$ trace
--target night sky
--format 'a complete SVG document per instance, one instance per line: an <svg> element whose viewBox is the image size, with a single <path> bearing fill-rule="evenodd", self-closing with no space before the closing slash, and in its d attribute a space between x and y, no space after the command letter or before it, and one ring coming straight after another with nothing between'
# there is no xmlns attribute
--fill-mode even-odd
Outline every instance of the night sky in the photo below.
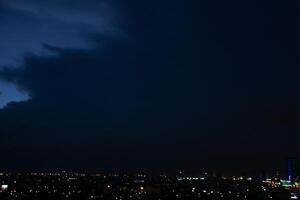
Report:
<svg viewBox="0 0 300 200"><path fill-rule="evenodd" d="M162 0L0 0L0 150L1 156L0 169L15 170L45 170L60 169L83 170L188 170L199 171L203 169L226 171L242 171L280 168L288 157L299 158L300 124L300 25L300 1L274 1Z"/></svg>

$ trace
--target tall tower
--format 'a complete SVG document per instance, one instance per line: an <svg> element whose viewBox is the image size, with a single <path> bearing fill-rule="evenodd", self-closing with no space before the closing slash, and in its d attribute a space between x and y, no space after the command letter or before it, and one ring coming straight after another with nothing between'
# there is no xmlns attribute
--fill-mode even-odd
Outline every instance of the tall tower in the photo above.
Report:
<svg viewBox="0 0 300 200"><path fill-rule="evenodd" d="M287 175L288 181L292 182L293 178L293 164L291 159L289 159L288 162L287 171L287 173L288 177Z"/></svg>

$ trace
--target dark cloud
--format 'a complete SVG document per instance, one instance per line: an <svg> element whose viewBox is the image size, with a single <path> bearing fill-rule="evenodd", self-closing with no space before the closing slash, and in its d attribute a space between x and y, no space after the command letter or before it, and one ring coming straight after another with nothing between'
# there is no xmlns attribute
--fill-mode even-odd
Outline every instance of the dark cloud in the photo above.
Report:
<svg viewBox="0 0 300 200"><path fill-rule="evenodd" d="M0 8L2 12L0 20L1 24L0 39L1 37L0 48L1 52L0 62L0 66L20 65L22 61L23 56L28 53L33 53L41 55L46 55L50 53L43 49L43 44L47 44L65 48L87 49L91 47L92 43L88 39L88 34L96 33L117 34L118 30L117 24L117 20L114 16L113 7L104 1L100 1L87 3L72 2L72 6L68 3L49 1L22 1L14 0L12 1L3 1Z"/></svg>
<svg viewBox="0 0 300 200"><path fill-rule="evenodd" d="M112 6L106 1L89 1L89 3L83 3L83 1L73 1L70 5L70 1L66 2L62 1L21 1L17 0L7 1L5 0L0 2L0 49L1 53L0 58L0 69L7 68L18 68L22 66L24 57L28 54L35 54L41 56L56 56L55 52L48 49L44 48L44 44L51 45L61 48L76 49L89 49L93 48L93 42L89 39L93 34L106 35L122 35L121 31L117 26L118 18ZM13 87L4 82L0 82L0 90L6 96L1 99L0 107L4 106L8 103L14 101L23 101L29 99L29 95L23 92L18 91L17 86L14 86L15 89L10 90L6 89Z"/></svg>
<svg viewBox="0 0 300 200"><path fill-rule="evenodd" d="M26 54L20 68L4 68L0 73L1 79L18 86L32 97L30 101L10 104L0 112L1 134L1 152L10 152L3 159L10 163L15 163L9 158L14 157L24 161L33 153L38 151L36 159L31 159L35 166L62 167L64 159L69 158L75 162L70 165L83 167L94 166L115 167L123 164L128 167L171 167L174 163L178 166L199 166L216 156L221 164L227 158L250 158L244 165L249 165L254 159L263 160L266 155L272 163L294 151L299 127L294 125L299 112L290 113L297 107L299 98L297 89L299 85L297 75L300 71L294 68L299 62L295 44L299 44L298 29L291 25L297 22L291 13L295 13L291 5L281 6L254 2L237 4L229 2L218 1L218 3L201 2L163 1L142 2L138 1L105 1L122 15L116 26L123 32L119 35L102 33L96 30L90 32L87 37L76 37L75 44L67 40L68 46L59 40L52 42L42 39L38 43L47 55L25 50L35 54ZM82 32L83 27L90 26L99 18L97 5L101 7L104 2L94 1L87 3L79 0L70 6L67 1L46 1L40 2L32 0L25 4L18 0L9 5L14 9L44 18L47 25L51 24L48 19L69 24L77 31ZM40 7L50 6L48 11L40 13ZM90 40L91 46L85 48L85 38ZM74 35L67 33L62 33L63 39ZM59 26L58 31L70 31ZM280 17L273 13L281 11ZM92 159L85 159L88 154ZM34 166L29 163L25 166ZM288 37L292 31L292 37Z"/></svg>

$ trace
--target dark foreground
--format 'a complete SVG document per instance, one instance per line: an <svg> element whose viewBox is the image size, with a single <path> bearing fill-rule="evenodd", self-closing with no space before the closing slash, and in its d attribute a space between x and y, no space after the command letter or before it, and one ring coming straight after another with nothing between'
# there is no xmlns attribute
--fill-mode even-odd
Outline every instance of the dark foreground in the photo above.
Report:
<svg viewBox="0 0 300 200"><path fill-rule="evenodd" d="M280 200L295 199L299 199L298 189L295 185L287 187L283 185L281 180L275 179L270 179L263 181L253 179L249 177L230 178L222 177L211 177L205 174L200 176L188 177L182 175L170 176L165 175L151 176L143 174L131 175L107 174L99 174L91 175L76 173L69 173L64 172L60 173L30 173L8 174L9 173L0 174L0 181L1 185L0 192L0 200L10 199L39 200L47 200L51 199L56 200L89 200L96 199L113 200L197 200L222 200L237 200L244 199L257 200L276 199Z"/></svg>

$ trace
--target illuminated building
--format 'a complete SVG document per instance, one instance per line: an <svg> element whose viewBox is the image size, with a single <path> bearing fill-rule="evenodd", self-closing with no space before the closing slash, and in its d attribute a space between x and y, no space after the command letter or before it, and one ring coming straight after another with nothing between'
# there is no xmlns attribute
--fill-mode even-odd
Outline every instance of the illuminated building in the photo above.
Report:
<svg viewBox="0 0 300 200"><path fill-rule="evenodd" d="M292 182L293 180L293 164L292 160L288 160L288 164L287 168L288 166L287 173L287 177L288 181Z"/></svg>

